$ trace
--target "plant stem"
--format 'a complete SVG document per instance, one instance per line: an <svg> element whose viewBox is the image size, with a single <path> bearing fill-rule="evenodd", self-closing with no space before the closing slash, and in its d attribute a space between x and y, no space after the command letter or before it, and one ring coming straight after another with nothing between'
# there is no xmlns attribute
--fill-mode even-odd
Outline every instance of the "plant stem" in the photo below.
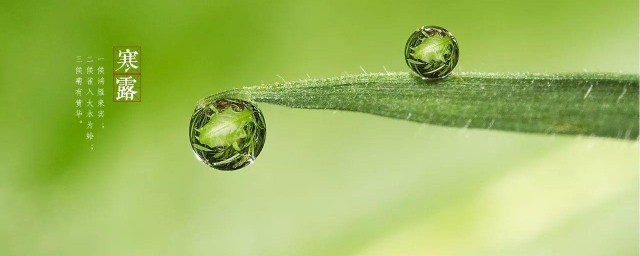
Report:
<svg viewBox="0 0 640 256"><path fill-rule="evenodd" d="M426 81L406 72L394 73L389 72L351 75L322 79L311 79L247 87L226 91L201 100L200 105L214 98L236 98L297 108L343 110L360 112L436 125L547 134L565 134L606 137L635 140L638 136L638 74L591 73L551 74L460 73L441 80Z"/></svg>

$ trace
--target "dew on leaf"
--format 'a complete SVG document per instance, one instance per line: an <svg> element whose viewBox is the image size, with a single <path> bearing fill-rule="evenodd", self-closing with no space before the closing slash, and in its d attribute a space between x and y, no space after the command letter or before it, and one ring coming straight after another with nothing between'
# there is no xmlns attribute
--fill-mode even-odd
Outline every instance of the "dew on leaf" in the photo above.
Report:
<svg viewBox="0 0 640 256"><path fill-rule="evenodd" d="M455 67L458 61L459 53L457 42L454 36L444 28L433 26L424 26L412 33L407 42L405 48L405 59L408 66L417 74L424 79L439 79L447 77Z"/></svg>
<svg viewBox="0 0 640 256"><path fill-rule="evenodd" d="M210 166L219 170L236 170L244 167L252 163L260 153L264 145L266 133L266 128L264 118L260 110L253 103L237 99L222 98L218 99L208 100L206 104L199 104L192 115L189 130L189 136L193 151L199 160Z"/></svg>

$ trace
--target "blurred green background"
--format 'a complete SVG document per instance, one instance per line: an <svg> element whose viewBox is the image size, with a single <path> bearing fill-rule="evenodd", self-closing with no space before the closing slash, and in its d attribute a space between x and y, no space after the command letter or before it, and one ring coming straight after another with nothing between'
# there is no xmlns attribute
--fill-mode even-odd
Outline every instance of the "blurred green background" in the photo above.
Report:
<svg viewBox="0 0 640 256"><path fill-rule="evenodd" d="M0 255L638 255L638 143L611 139L533 135L504 132L445 128L356 113L293 109L261 104L268 128L265 150L253 165L235 172L218 172L197 161L191 151L187 132L190 115L198 99L228 89L265 82L323 77L362 72L360 66L369 72L407 70L403 58L403 44L412 31L423 25L442 25L455 35L462 51L457 71L507 72L576 72L585 71L638 72L638 1L555 1L382 1L292 1L10 1L1 3L0 84L2 149L0 156ZM106 129L96 132L95 150L91 151L75 115L73 79L76 55L110 58L113 45L142 45L143 55L143 103L107 103Z"/></svg>

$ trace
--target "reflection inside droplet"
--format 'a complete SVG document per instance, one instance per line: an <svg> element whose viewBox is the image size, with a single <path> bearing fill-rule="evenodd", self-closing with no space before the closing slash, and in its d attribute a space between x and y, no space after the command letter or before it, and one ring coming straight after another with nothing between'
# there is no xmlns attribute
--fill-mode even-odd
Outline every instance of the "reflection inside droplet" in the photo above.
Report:
<svg viewBox="0 0 640 256"><path fill-rule="evenodd" d="M412 33L407 42L405 48L405 59L408 66L417 74L424 79L439 79L444 78L450 74L457 64L459 56L459 51L456 39L450 32L443 28L435 26L424 26Z"/></svg>
<svg viewBox="0 0 640 256"><path fill-rule="evenodd" d="M196 108L191 118L189 130L190 141L194 152L199 160L214 168L221 170L236 170L251 164L260 153L264 145L266 133L265 120L260 110L253 104L244 100L225 98L207 100L206 103L200 103Z"/></svg>

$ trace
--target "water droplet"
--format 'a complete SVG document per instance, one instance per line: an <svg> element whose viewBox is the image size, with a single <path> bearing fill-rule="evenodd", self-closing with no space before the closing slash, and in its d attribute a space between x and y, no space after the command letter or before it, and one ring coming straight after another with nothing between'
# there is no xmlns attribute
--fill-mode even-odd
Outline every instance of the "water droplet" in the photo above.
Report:
<svg viewBox="0 0 640 256"><path fill-rule="evenodd" d="M423 26L412 34L407 41L405 48L405 59L408 66L417 74L424 79L436 79L445 78L455 67L458 61L459 53L457 42L453 35L445 29L437 26Z"/></svg>
<svg viewBox="0 0 640 256"><path fill-rule="evenodd" d="M265 143L266 128L264 118L261 112L256 106L249 102L237 99L220 98L210 100L197 106L191 118L189 130L190 141L194 152L201 161L214 168L221 170L236 170L251 164L260 153Z"/></svg>

